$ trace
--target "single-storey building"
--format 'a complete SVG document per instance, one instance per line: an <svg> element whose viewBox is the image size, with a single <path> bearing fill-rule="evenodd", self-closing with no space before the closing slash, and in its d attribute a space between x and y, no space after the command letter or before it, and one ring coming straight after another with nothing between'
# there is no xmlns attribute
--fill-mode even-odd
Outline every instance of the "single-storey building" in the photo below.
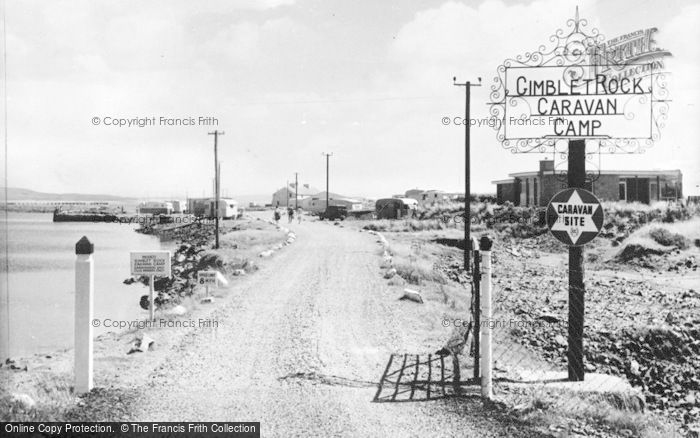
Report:
<svg viewBox="0 0 700 438"><path fill-rule="evenodd" d="M281 188L273 193L271 206L276 207L281 207L294 206L296 199L301 207L301 201L319 193L318 189L313 187L308 184L300 184L297 190L295 183L291 183L286 187Z"/></svg>
<svg viewBox="0 0 700 438"><path fill-rule="evenodd" d="M326 210L326 192L324 191L305 198L299 202L299 207L308 212L315 213L319 213ZM330 192L328 193L328 203L332 206L343 206L350 210L362 210L364 205L362 200L348 197Z"/></svg>
<svg viewBox="0 0 700 438"><path fill-rule="evenodd" d="M649 204L657 201L682 200L682 174L680 170L611 170L601 172L593 181L587 181L585 188L593 193L602 201L615 201L638 202ZM528 206L546 206L549 202L553 195L567 187L566 177L559 171L555 172L553 160L541 160L538 171L522 172L510 174L508 179L492 181L496 186L496 194L498 205L509 201L515 205Z"/></svg>

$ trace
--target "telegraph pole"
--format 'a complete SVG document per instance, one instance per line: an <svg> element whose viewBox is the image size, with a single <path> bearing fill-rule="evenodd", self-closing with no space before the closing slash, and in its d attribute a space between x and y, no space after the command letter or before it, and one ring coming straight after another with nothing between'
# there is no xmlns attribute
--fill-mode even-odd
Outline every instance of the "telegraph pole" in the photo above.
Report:
<svg viewBox="0 0 700 438"><path fill-rule="evenodd" d="M2 263L2 267L6 273L0 283L0 360L4 361L10 357L9 347L10 349L10 290L9 275L10 269L9 262L10 258L9 245L5 243L2 250L5 257ZM3 174L2 179L4 186L2 194L2 200L7 203L8 197L8 133L7 128L8 124L7 97L7 55L0 57L0 64L3 72L0 76L0 85L2 88L2 92L5 97L2 101L2 139L4 143L3 151L5 160L2 169ZM8 208L2 214L3 218L2 225L0 225L0 232L5 241L9 243L9 225ZM1 34L3 53L7 54L7 44L5 18L5 1L2 4L2 13L3 17Z"/></svg>
<svg viewBox="0 0 700 438"><path fill-rule="evenodd" d="M286 204L285 204L287 211L289 207L289 189L288 191L289 186L289 182L287 179L285 189Z"/></svg>
<svg viewBox="0 0 700 438"><path fill-rule="evenodd" d="M332 153L323 153L321 154L326 156L326 209L328 209L329 205L329 157L333 155Z"/></svg>
<svg viewBox="0 0 700 438"><path fill-rule="evenodd" d="M476 247L472 247L472 240L470 234L471 221L470 202L470 112L471 86L481 86L481 77L478 78L479 84L473 84L469 81L462 83L457 83L456 77L453 77L453 86L465 86L465 118L463 122L465 129L465 198L464 202L465 206L464 225L464 246L463 255L464 271L473 275L481 275L478 271L472 272L471 267L470 258L472 250L476 251ZM474 361L474 375L475 379L480 379L480 363L481 353L480 349L481 299L481 291L475 287L473 290L473 308L475 360ZM477 278L472 278L476 281L481 281Z"/></svg>
<svg viewBox="0 0 700 438"><path fill-rule="evenodd" d="M457 83L456 77L453 77L453 86L465 86L465 118L463 122L465 126L465 216L464 220L465 224L464 235L464 268L465 272L471 272L470 265L470 248L471 243L470 230L471 223L470 210L470 107L471 87L476 86L481 86L481 77L478 78L479 84L473 84L468 81L464 83Z"/></svg>
<svg viewBox="0 0 700 438"><path fill-rule="evenodd" d="M298 210L298 172L295 172L295 211Z"/></svg>
<svg viewBox="0 0 700 438"><path fill-rule="evenodd" d="M213 132L207 134L210 135L214 135L214 159L215 181L215 244L214 248L219 249L219 182L219 176L218 153L218 135L224 135L224 132L216 130Z"/></svg>

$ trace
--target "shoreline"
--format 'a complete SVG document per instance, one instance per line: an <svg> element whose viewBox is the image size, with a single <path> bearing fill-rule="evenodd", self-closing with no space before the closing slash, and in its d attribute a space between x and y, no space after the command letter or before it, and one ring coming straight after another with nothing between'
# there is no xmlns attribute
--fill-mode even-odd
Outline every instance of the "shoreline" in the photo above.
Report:
<svg viewBox="0 0 700 438"><path fill-rule="evenodd" d="M211 291L214 303L199 302L204 296L204 288L196 286L174 304L156 309L155 324L148 326L135 324L122 330L112 330L94 337L95 388L131 387L152 371L171 354L181 351L179 345L195 332L206 331L215 333L217 329L217 318L232 302L234 295L230 293L237 283L231 277L246 281L246 267L240 268L240 261L227 255L232 247L240 248L226 239L219 251L210 250L209 230L204 230L204 234L192 233L190 242L178 244L193 250L210 262L221 262L224 273L228 272L229 286ZM0 390L0 405L9 417L5 417L2 421L63 421L65 412L80 406L82 398L72 393L73 377L73 347L11 357L0 365L0 376L4 384ZM232 224L221 237L240 231L244 234L247 229L254 228L271 239L267 247L279 246L287 237L281 229L258 218L247 217ZM144 336L155 340L155 348L129 353ZM186 262L186 258L177 262L177 249L173 254L173 271ZM248 256L257 255L258 248L252 244L249 252L245 247L239 249ZM171 280L171 284L162 292L170 293L183 282ZM258 265L249 261L247 265L250 274L258 269ZM25 395L31 401L30 406L21 401ZM136 322L148 320L137 316L130 320Z"/></svg>
<svg viewBox="0 0 700 438"><path fill-rule="evenodd" d="M8 218L9 238L7 244L7 253L3 252L3 272L7 275L10 322L9 330L9 357L14 358L52 353L72 345L75 275L75 244L82 236L86 236L95 244L94 265L94 316L100 318L110 316L118 319L139 318L143 316L143 312L133 306L143 292L140 287L128 287L122 283L129 271L129 251L170 249L171 243L160 240L152 236L142 236L134 232L134 226L121 227L113 225L82 223L53 223L51 213L21 213L11 212ZM106 329L96 328L95 335L102 335Z"/></svg>

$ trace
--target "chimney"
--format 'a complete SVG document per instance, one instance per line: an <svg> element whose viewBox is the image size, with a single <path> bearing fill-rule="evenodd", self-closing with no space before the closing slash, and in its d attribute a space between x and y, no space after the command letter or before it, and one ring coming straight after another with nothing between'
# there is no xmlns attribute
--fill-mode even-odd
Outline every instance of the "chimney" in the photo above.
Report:
<svg viewBox="0 0 700 438"><path fill-rule="evenodd" d="M540 160L539 165L539 170L541 173L544 172L550 172L554 171L554 161L552 160Z"/></svg>

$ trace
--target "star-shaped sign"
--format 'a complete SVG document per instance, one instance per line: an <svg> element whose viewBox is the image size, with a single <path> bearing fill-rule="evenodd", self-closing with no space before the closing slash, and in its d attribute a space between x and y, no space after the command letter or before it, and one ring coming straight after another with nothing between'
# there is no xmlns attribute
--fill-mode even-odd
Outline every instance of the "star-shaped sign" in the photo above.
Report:
<svg viewBox="0 0 700 438"><path fill-rule="evenodd" d="M551 200L547 210L547 222L550 230L557 239L569 245L582 245L593 239L600 231L603 221L603 213L601 205L595 196L591 193L582 189L568 189L556 194Z"/></svg>

